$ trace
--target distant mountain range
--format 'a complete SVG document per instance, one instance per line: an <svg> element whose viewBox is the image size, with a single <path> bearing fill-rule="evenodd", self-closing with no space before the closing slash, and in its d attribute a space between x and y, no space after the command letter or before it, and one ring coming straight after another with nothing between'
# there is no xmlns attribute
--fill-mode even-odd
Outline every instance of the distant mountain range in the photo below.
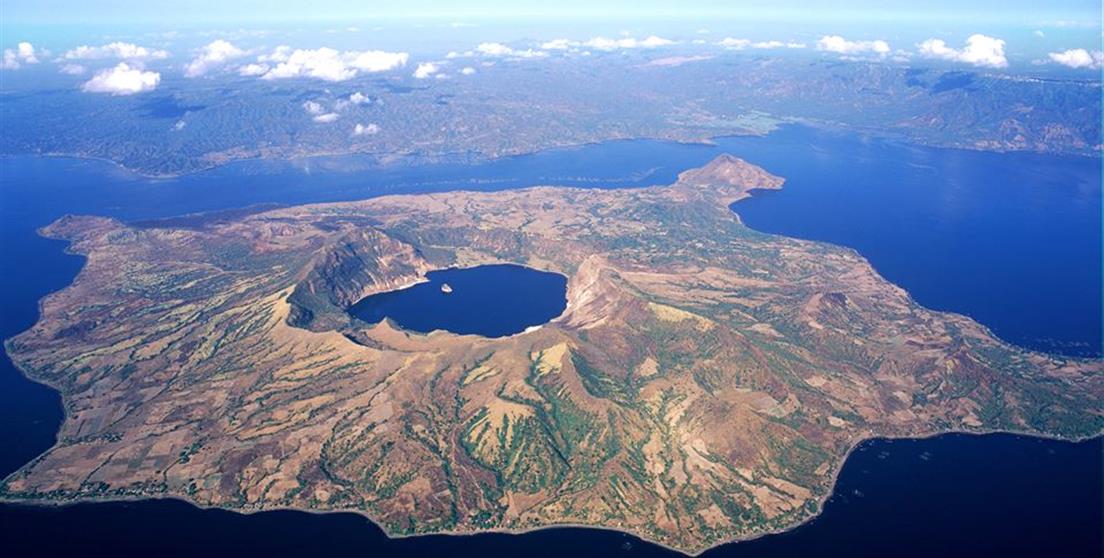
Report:
<svg viewBox="0 0 1104 558"><path fill-rule="evenodd" d="M408 78L360 78L323 86L315 82L273 82L227 76L166 82L155 92L115 98L70 90L6 93L0 106L6 132L0 136L0 154L42 153L107 159L146 175L172 175L191 172L246 158L285 158L358 153L386 161L471 161L613 139L658 138L679 141L705 141L715 136L766 133L782 122L796 121L935 146L1000 151L1024 151L1099 156L1101 152L1101 82L1084 80L1049 80L965 71L947 71L869 62L816 61L743 55L679 59L677 63L656 64L641 55L596 57L592 60L549 60L539 65L502 62L463 79L425 81Z"/></svg>

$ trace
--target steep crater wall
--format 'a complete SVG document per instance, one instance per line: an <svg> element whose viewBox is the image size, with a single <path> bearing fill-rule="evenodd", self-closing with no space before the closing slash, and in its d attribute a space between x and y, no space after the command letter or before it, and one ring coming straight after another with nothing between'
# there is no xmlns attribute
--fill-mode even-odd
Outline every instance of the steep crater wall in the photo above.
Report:
<svg viewBox="0 0 1104 558"><path fill-rule="evenodd" d="M367 228L355 230L343 235L319 252L311 262L309 270L295 288L288 300L291 306L288 324L314 331L339 330L349 325L352 319L345 311L347 307L364 297L375 293L395 289L418 280L428 271L438 267L412 245L392 237L376 229ZM441 259L444 255L439 255L433 259Z"/></svg>

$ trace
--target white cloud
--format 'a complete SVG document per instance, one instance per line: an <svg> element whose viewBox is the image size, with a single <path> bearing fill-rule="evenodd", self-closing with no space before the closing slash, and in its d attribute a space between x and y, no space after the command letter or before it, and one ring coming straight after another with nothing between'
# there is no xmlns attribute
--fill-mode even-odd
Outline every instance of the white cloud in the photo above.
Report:
<svg viewBox="0 0 1104 558"><path fill-rule="evenodd" d="M882 56L887 55L891 50L889 45L885 40L862 41L850 41L838 35L825 35L817 42L816 49L824 51L848 55L863 54L874 54Z"/></svg>
<svg viewBox="0 0 1104 558"><path fill-rule="evenodd" d="M592 48L597 50L608 51L623 49L648 48L654 48L676 44L675 41L652 35L640 40L630 36L624 36L615 39L600 36L592 38L586 41L574 41L564 38L558 38L542 43L539 49L546 50L576 50L582 47ZM523 51L531 53L535 51Z"/></svg>
<svg viewBox="0 0 1104 558"><path fill-rule="evenodd" d="M500 43L481 43L476 47L475 51L485 56L507 57L520 58L536 58L548 56L546 52L531 49L521 50L517 50Z"/></svg>
<svg viewBox="0 0 1104 558"><path fill-rule="evenodd" d="M268 72L270 68L267 64L257 63L250 63L239 68L238 71L239 75L246 76L259 76Z"/></svg>
<svg viewBox="0 0 1104 558"><path fill-rule="evenodd" d="M726 37L718 42L718 45L733 49L742 49L748 47L752 42L748 39Z"/></svg>
<svg viewBox="0 0 1104 558"><path fill-rule="evenodd" d="M350 95L348 99L351 103L359 105L362 104L367 104L371 102L371 98L358 91Z"/></svg>
<svg viewBox="0 0 1104 558"><path fill-rule="evenodd" d="M439 67L433 63L420 63L417 67L412 76L417 79L424 79L433 75L439 71Z"/></svg>
<svg viewBox="0 0 1104 558"><path fill-rule="evenodd" d="M30 42L20 42L15 49L4 49L2 60L0 60L0 68L7 69L18 69L24 64L35 64L39 62L35 48Z"/></svg>
<svg viewBox="0 0 1104 558"><path fill-rule="evenodd" d="M263 79L310 78L332 81L343 81L355 77L361 72L375 73L393 69L405 65L409 58L406 52L364 51L346 51L342 52L329 48L322 48L310 50L294 50L286 46L279 46L269 54L258 57L258 63L275 63L261 74ZM263 64L258 64L254 70L259 70Z"/></svg>
<svg viewBox="0 0 1104 558"><path fill-rule="evenodd" d="M280 62L284 62L288 60L293 51L292 47L285 45L280 45L273 49L273 51L268 54L263 54L257 57L258 62L272 62L276 63Z"/></svg>
<svg viewBox="0 0 1104 558"><path fill-rule="evenodd" d="M603 37L595 37L583 43L586 46L601 50L614 50L620 47L627 48L635 47L635 39L611 39Z"/></svg>
<svg viewBox="0 0 1104 558"><path fill-rule="evenodd" d="M1004 51L1005 41L992 37L980 34L974 34L967 38L965 48L957 49L950 47L941 39L929 39L917 45L922 56L965 63L980 67L1002 68L1007 67L1008 63Z"/></svg>
<svg viewBox="0 0 1104 558"><path fill-rule="evenodd" d="M472 75L476 73L476 72L475 68L471 67L465 67L460 70L461 75Z"/></svg>
<svg viewBox="0 0 1104 558"><path fill-rule="evenodd" d="M163 59L168 57L169 53L164 50L151 49L130 43L116 41L111 43L99 46L92 46L82 45L64 53L63 58L70 60L89 60L113 58L123 60L144 60Z"/></svg>
<svg viewBox="0 0 1104 558"><path fill-rule="evenodd" d="M504 56L512 53L513 49L501 43L480 43L475 50L482 54L494 56Z"/></svg>
<svg viewBox="0 0 1104 558"><path fill-rule="evenodd" d="M653 35L646 38L639 43L640 46L646 48L653 48L675 44L675 41Z"/></svg>
<svg viewBox="0 0 1104 558"><path fill-rule="evenodd" d="M187 125L186 121L182 120L177 120L179 121L175 122L172 128L174 131L178 131L183 130L186 126Z"/></svg>
<svg viewBox="0 0 1104 558"><path fill-rule="evenodd" d="M918 45L918 48L921 55L931 58L941 58L953 60L957 58L958 52L954 49L948 46L945 41L938 39L928 39Z"/></svg>
<svg viewBox="0 0 1104 558"><path fill-rule="evenodd" d="M23 41L17 44L17 53L22 60L27 63L37 63L38 61L36 55L35 48L31 43Z"/></svg>
<svg viewBox="0 0 1104 558"><path fill-rule="evenodd" d="M331 123L337 120L339 116L337 113L327 113L325 114L321 114L313 117L312 120L317 123Z"/></svg>
<svg viewBox="0 0 1104 558"><path fill-rule="evenodd" d="M638 40L632 37L625 37L618 39L611 39L603 37L595 37L581 44L584 46L605 51L620 49L645 48L654 48L674 44L674 41L652 35L642 40Z"/></svg>
<svg viewBox="0 0 1104 558"><path fill-rule="evenodd" d="M575 47L579 44L564 37L545 42L540 45L540 48L546 50L567 50Z"/></svg>
<svg viewBox="0 0 1104 558"><path fill-rule="evenodd" d="M735 50L740 50L745 48L762 49L780 49L784 48L791 49L797 49L806 48L806 44L795 42L786 42L775 40L753 42L748 39L727 37L717 42L718 45Z"/></svg>
<svg viewBox="0 0 1104 558"><path fill-rule="evenodd" d="M1045 33L1041 30L1034 30L1033 33L1036 37L1040 38L1044 38L1045 37Z"/></svg>
<svg viewBox="0 0 1104 558"><path fill-rule="evenodd" d="M540 50L528 49L524 50L515 50L510 56L514 58L543 58L548 56L548 53Z"/></svg>
<svg viewBox="0 0 1104 558"><path fill-rule="evenodd" d="M303 109L309 114L316 115L322 114L324 111L324 107L320 103L313 101L305 101L302 105Z"/></svg>
<svg viewBox="0 0 1104 558"><path fill-rule="evenodd" d="M403 65L407 62L409 55L406 53L394 53L376 50L352 53L345 54L356 54L352 58L350 65L356 69L371 73L384 71L396 68Z"/></svg>
<svg viewBox="0 0 1104 558"><path fill-rule="evenodd" d="M60 67L60 72L69 75L80 75L85 73L87 69L83 66L78 64L66 64Z"/></svg>
<svg viewBox="0 0 1104 558"><path fill-rule="evenodd" d="M152 71L145 71L140 68L132 67L125 62L121 62L115 67L103 70L97 73L88 81L83 84L81 88L84 92L105 93L116 95L129 95L154 90L160 81L160 74Z"/></svg>
<svg viewBox="0 0 1104 558"><path fill-rule="evenodd" d="M245 52L227 41L220 39L212 42L203 47L199 55L185 66L185 77L197 77L203 75L215 67L219 66L232 59L244 56Z"/></svg>
<svg viewBox="0 0 1104 558"><path fill-rule="evenodd" d="M1052 52L1047 55L1052 61L1065 66L1076 69L1086 68L1091 69L1101 69L1104 62L1104 53L1097 51L1090 52L1085 49L1080 48L1076 49L1070 49L1060 52Z"/></svg>
<svg viewBox="0 0 1104 558"><path fill-rule="evenodd" d="M354 136L373 135L377 134L380 130L380 127L376 123L371 123L367 125L363 125L359 123L354 126L353 134Z"/></svg>

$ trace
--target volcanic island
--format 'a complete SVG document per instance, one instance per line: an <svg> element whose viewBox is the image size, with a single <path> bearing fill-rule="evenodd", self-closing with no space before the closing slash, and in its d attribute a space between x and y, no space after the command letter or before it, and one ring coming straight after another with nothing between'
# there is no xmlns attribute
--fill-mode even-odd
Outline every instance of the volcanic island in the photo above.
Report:
<svg viewBox="0 0 1104 558"><path fill-rule="evenodd" d="M99 217L67 216L41 230L87 260L72 285L43 299L39 322L5 346L23 373L60 391L66 414L55 445L3 481L0 497L8 501L45 503L175 497L203 506L247 512L274 509L360 512L394 535L529 530L558 524L619 529L688 553L793 527L818 514L849 451L871 437L923 437L945 432L1013 432L1075 440L1104 431L1104 362L1034 353L1006 344L966 316L925 310L850 249L757 232L744 226L729 206L755 189L782 187L783 179L725 154L701 168L683 172L674 185L615 190L542 187L504 191L402 195L139 225ZM359 299L421 281L429 271L509 262L567 276L567 309L546 325L502 338L405 331L392 322L365 324L345 311Z"/></svg>

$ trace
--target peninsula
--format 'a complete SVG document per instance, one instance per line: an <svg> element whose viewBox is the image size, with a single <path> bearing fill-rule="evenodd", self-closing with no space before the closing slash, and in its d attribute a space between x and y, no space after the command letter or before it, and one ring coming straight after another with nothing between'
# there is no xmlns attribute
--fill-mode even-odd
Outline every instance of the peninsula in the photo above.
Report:
<svg viewBox="0 0 1104 558"><path fill-rule="evenodd" d="M1000 430L1066 438L1099 435L1104 428L1104 363L1032 353L1003 343L968 317L923 309L850 249L753 232L728 207L754 188L781 188L782 179L732 156L722 156L669 186L616 190L541 187L492 193L453 192L275 209L235 217L136 227L106 218L68 216L43 229L43 235L67 240L88 262L71 286L42 300L40 321L6 344L12 360L29 376L61 391L66 415L56 445L3 481L0 496L12 501L56 503L98 499L180 497L200 505L246 511L285 508L363 512L393 535L515 530L570 524L620 529L686 552L793 527L818 513L848 452L862 439ZM568 276L566 312L544 326L503 338L405 332L387 321L369 326L344 311L358 299L420 281L429 270L510 262Z"/></svg>

